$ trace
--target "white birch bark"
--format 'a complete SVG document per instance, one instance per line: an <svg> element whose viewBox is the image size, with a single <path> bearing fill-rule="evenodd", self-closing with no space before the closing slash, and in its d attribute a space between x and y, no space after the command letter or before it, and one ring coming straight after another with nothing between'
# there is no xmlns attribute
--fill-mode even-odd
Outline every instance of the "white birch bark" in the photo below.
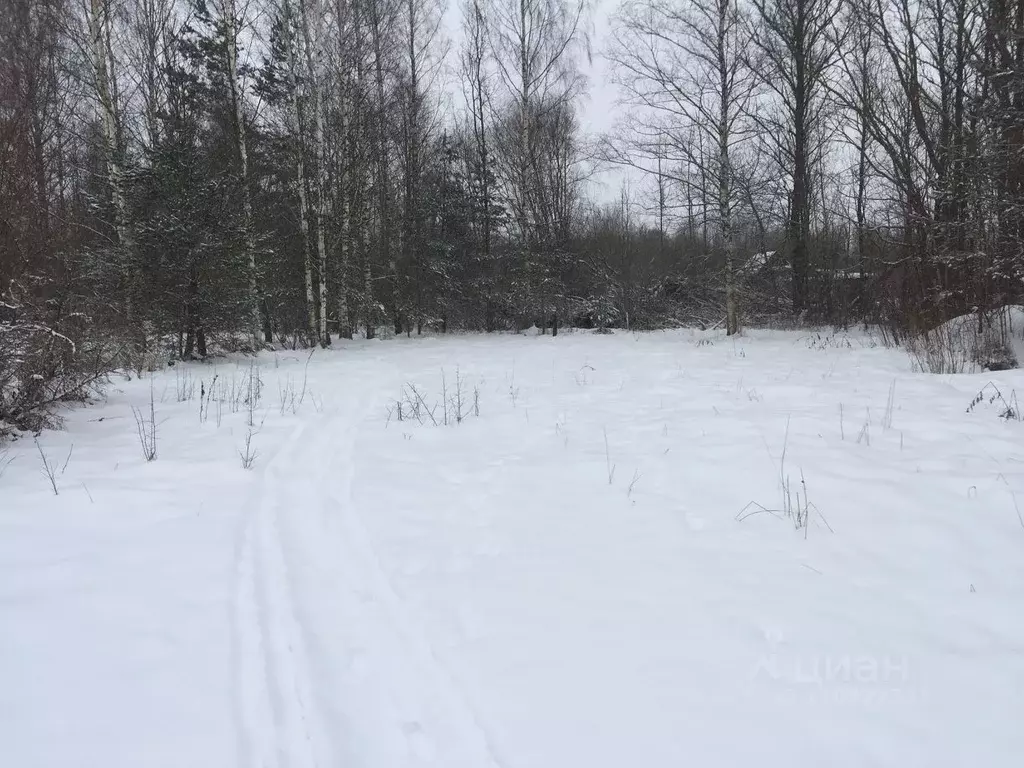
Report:
<svg viewBox="0 0 1024 768"><path fill-rule="evenodd" d="M244 117L243 95L238 75L236 0L219 0L219 12L225 28L225 66L234 123L235 138L240 166L245 256L248 272L249 315L247 324L254 350L262 347L260 309L262 302L262 292L258 277L251 193L249 181L249 165Z"/></svg>
<svg viewBox="0 0 1024 768"><path fill-rule="evenodd" d="M352 170L352 147L351 132L353 121L350 112L352 105L350 61L349 51L353 44L345 35L345 0L336 0L336 20L338 40L338 56L340 89L339 98L340 140L344 148L338 176L337 204L339 208L339 261L337 273L337 311L340 338L351 338L351 328L349 324L348 285L348 268L351 250L350 231L351 227L349 185L354 177Z"/></svg>
<svg viewBox="0 0 1024 768"><path fill-rule="evenodd" d="M110 187L114 212L114 226L120 248L120 268L124 291L123 306L125 321L131 331L135 321L133 292L134 282L131 265L131 256L135 247L128 206L124 192L123 170L120 161L120 147L117 123L116 105L112 89L109 65L109 50L107 38L109 21L109 12L105 0L90 0L88 19L88 28L92 58L93 84L99 107L101 130L104 144L107 181Z"/></svg>
<svg viewBox="0 0 1024 768"><path fill-rule="evenodd" d="M283 25L287 48L289 93L291 104L290 114L295 141L297 189L300 206L300 231L303 243L304 263L304 280L308 319L307 331L312 341L318 336L317 321L317 306L314 294L312 252L310 233L310 213L306 190L304 153L305 149L301 96L299 89L295 46L296 42L293 27L294 22L290 0L283 0L284 20Z"/></svg>
<svg viewBox="0 0 1024 768"><path fill-rule="evenodd" d="M718 0L718 19L717 42L718 70L720 81L720 109L718 117L718 159L720 232L723 244L725 263L726 323L727 335L733 335L739 331L734 272L735 246L731 215L731 168L729 151L731 124L730 115L732 104L730 65L727 54L730 0Z"/></svg>
<svg viewBox="0 0 1024 768"><path fill-rule="evenodd" d="M327 329L327 259L324 225L326 217L326 167L324 155L324 127L321 85L321 43L323 23L323 16L320 0L299 0L300 22L306 66L306 78L312 115L312 148L315 167L311 177L314 195L312 206L312 222L316 238L318 323L317 332L319 343L323 346L329 346L330 338Z"/></svg>

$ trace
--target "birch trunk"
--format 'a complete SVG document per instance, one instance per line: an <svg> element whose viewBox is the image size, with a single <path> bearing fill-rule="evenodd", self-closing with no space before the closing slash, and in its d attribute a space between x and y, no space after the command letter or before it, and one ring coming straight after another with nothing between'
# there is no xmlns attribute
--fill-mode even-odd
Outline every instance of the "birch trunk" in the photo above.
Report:
<svg viewBox="0 0 1024 768"><path fill-rule="evenodd" d="M101 130L104 144L107 181L110 187L114 212L114 225L120 249L120 269L123 286L123 308L126 325L130 331L135 322L134 303L134 277L131 265L131 256L135 248L128 207L124 191L123 172L120 161L120 145L116 109L108 66L109 56L106 28L109 22L105 0L90 0L88 24L92 53L93 83L99 105Z"/></svg>
<svg viewBox="0 0 1024 768"><path fill-rule="evenodd" d="M319 343L325 347L330 345L330 337L327 330L327 261L324 222L326 218L326 166L324 156L324 125L320 81L320 47L323 21L320 0L299 0L301 28L306 62L306 74L313 117L313 155L316 166L312 175L314 198L312 208L312 222L316 237L317 273L317 296L318 316L317 335ZM313 18L312 25L309 18L312 14Z"/></svg>
<svg viewBox="0 0 1024 768"><path fill-rule="evenodd" d="M531 182L529 175L529 168L532 157L531 135L530 94L532 79L530 64L531 60L528 49L528 0L520 0L520 18L519 59L521 87L520 100L520 165L518 169L520 186L521 226L523 236L529 251L530 247L530 207L529 202Z"/></svg>
<svg viewBox="0 0 1024 768"><path fill-rule="evenodd" d="M426 314L423 298L424 266L423 244L421 240L420 203L421 170L420 161L420 68L417 34L419 30L417 11L418 0L407 0L406 6L407 22L408 85L404 119L405 136L404 199L404 240L402 248L406 265L412 270L415 283L415 311L418 321Z"/></svg>
<svg viewBox="0 0 1024 768"><path fill-rule="evenodd" d="M362 289L356 313L356 326L359 321L359 315L365 315L367 338L373 338L373 324L370 315L370 303L372 299L372 269L368 241L370 218L369 164L368 149L371 138L371 117L369 113L370 101L367 96L365 32L363 0L352 0L353 25L351 114L349 125L351 144L351 186L348 241L350 259L362 268Z"/></svg>
<svg viewBox="0 0 1024 768"><path fill-rule="evenodd" d="M717 0L719 10L717 48L720 83L720 101L717 130L718 136L718 164L720 233L723 243L725 262L726 322L727 335L734 335L739 331L734 272L735 246L731 215L731 168L729 152L730 132L731 81L727 49L727 32L729 24L730 0Z"/></svg>
<svg viewBox="0 0 1024 768"><path fill-rule="evenodd" d="M385 83L385 31L380 4L372 1L369 6L370 13L369 20L373 47L374 83L376 95L375 118L373 133L374 142L375 180L377 196L377 218L379 251L378 258L379 264L391 274L393 283L397 284L397 267L392 251L390 192L390 164L386 117L387 95ZM364 277L366 338L373 338L375 334L376 313L372 288L372 265L368 255L364 263Z"/></svg>
<svg viewBox="0 0 1024 768"><path fill-rule="evenodd" d="M351 226L351 212L348 186L353 178L351 129L353 122L349 111L352 105L349 52L350 47L358 51L358 45L352 45L344 34L345 0L338 0L336 6L338 45L339 77L341 84L339 98L340 139L344 148L338 178L337 201L340 206L339 237L339 261L337 273L337 306L339 338L351 339L352 334L349 322L348 289L348 270L351 252L350 230Z"/></svg>
<svg viewBox="0 0 1024 768"><path fill-rule="evenodd" d="M257 271L255 238L253 231L253 214L249 175L249 164L244 116L243 96L238 78L237 47L237 20L234 0L221 0L220 14L225 28L225 66L234 123L236 146L239 157L243 216L244 243L248 274L249 309L248 326L254 350L261 348L261 308L263 304L263 293ZM264 338L268 343L272 338ZM269 321L266 328L269 334Z"/></svg>
<svg viewBox="0 0 1024 768"><path fill-rule="evenodd" d="M303 244L304 262L304 279L308 319L307 332L311 341L317 338L316 304L314 294L309 220L310 216L306 190L304 152L305 147L301 103L297 74L297 67L290 0L284 0L285 21L283 25L288 57L288 73L292 127L295 140L297 188L300 206L300 230Z"/></svg>
<svg viewBox="0 0 1024 768"><path fill-rule="evenodd" d="M340 205L339 238L339 263L337 273L337 311L340 338L351 339L352 333L349 318L348 291L348 272L351 253L351 216L350 201L347 187L354 175L350 167L349 158L345 158L339 175L338 186L338 201ZM350 122L348 93L344 90L341 96L340 114L342 143L347 146L350 142Z"/></svg>
<svg viewBox="0 0 1024 768"><path fill-rule="evenodd" d="M487 138L487 98L484 72L487 41L487 32L480 0L470 0L464 11L466 15L464 34L467 40L463 61L464 72L470 81L470 106L477 159L479 163L479 182L482 207L481 238L480 246L485 266L486 288L484 325L487 332L495 331L495 323L492 297L495 277L491 256L491 215L490 162Z"/></svg>

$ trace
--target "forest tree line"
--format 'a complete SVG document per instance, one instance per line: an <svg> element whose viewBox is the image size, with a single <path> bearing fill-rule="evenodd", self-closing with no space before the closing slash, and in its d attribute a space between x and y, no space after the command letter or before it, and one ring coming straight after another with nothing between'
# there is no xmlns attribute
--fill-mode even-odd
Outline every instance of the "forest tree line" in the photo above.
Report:
<svg viewBox="0 0 1024 768"><path fill-rule="evenodd" d="M650 328L692 323L737 332L744 322L875 323L898 339L924 332L949 317L1020 302L1024 252L1024 0L632 0L615 10L609 40L593 41L587 0L460 0L461 29L451 30L442 0L1 0L0 5L0 421L25 425L54 402L78 396L114 368L136 369L156 359L204 357L212 347L256 350L266 345L330 345L335 338L456 329L487 331L568 326ZM598 138L581 130L586 65L596 42L621 95L616 130ZM591 177L608 168L625 169L618 195L596 189Z"/></svg>

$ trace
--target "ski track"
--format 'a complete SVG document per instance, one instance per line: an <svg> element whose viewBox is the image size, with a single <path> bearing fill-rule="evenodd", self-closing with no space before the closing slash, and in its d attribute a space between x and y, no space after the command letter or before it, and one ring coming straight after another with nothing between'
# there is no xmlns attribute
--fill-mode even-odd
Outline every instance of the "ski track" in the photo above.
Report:
<svg viewBox="0 0 1024 768"><path fill-rule="evenodd" d="M114 388L107 403L67 411L67 430L13 443L0 488L0 750L11 768L137 768L537 768L686 765L1018 767L1024 747L1014 716L1023 710L1020 426L978 391L1022 389L1021 371L939 378L911 372L905 355L856 340L771 331L737 339L682 331L597 338L460 337L347 344L314 360L301 354L267 355L281 399L256 442L261 453L250 471L238 466L248 413L234 406L209 425L173 390L225 374L229 393L254 360L186 365ZM484 415L454 430L391 423L392 397L415 384L432 403L452 366L484 394ZM806 475L817 514L807 534L768 514L737 520L750 503L777 505L784 474L801 483ZM162 452L156 463L140 457L126 408L145 405L161 385ZM59 495L41 481L39 454L62 460Z"/></svg>
<svg viewBox="0 0 1024 768"><path fill-rule="evenodd" d="M235 553L235 587L231 626L233 661L234 713L237 735L237 760L239 766L290 766L294 764L290 757L285 734L287 713L285 668L281 667L279 639L275 632L268 588L266 526L268 500L272 499L274 474L279 463L286 462L305 431L305 424L300 424L269 458L255 488L242 507Z"/></svg>
<svg viewBox="0 0 1024 768"><path fill-rule="evenodd" d="M236 584L231 615L234 705L239 768L411 767L436 765L446 768L501 768L489 735L389 582L351 497L352 463L360 424L373 396L348 397L313 428L297 427L264 466L259 482L243 509L235 551Z"/></svg>

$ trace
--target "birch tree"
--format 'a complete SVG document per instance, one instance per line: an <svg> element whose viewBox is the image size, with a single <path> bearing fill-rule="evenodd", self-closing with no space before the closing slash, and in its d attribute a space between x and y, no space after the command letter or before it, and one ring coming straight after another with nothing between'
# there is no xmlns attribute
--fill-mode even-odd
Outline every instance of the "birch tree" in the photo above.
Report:
<svg viewBox="0 0 1024 768"><path fill-rule="evenodd" d="M130 72L137 92L138 108L141 112L143 133L141 143L150 150L159 144L159 115L166 107L166 67L168 62L167 49L172 45L175 35L175 0L130 0L127 7L126 67Z"/></svg>
<svg viewBox="0 0 1024 768"><path fill-rule="evenodd" d="M317 318L317 303L315 298L311 232L311 211L306 188L306 135L300 74L296 35L296 22L292 0L282 0L282 21L281 26L286 59L287 92L290 105L289 117L296 176L295 184L299 203L299 220L303 251L304 281L307 317L307 332L311 340L317 340L319 336Z"/></svg>
<svg viewBox="0 0 1024 768"><path fill-rule="evenodd" d="M482 282L485 293L484 326L488 332L495 330L494 265L492 254L494 211L494 176L491 141L492 85L488 21L486 0L463 0L463 40L460 55L461 76L470 124L471 150L469 165L470 184L475 193L474 219L484 276Z"/></svg>
<svg viewBox="0 0 1024 768"><path fill-rule="evenodd" d="M323 70L322 41L324 34L324 10L320 0L299 0L299 22L305 61L304 77L311 127L311 152L314 168L310 178L313 193L311 225L315 235L317 288L316 295L317 317L316 336L321 346L328 347L331 342L327 327L327 276L328 270L325 228L327 208L324 120L324 101L322 91Z"/></svg>
<svg viewBox="0 0 1024 768"><path fill-rule="evenodd" d="M111 17L110 0L89 0L87 23L90 47L92 86L98 112L107 185L111 194L114 230L116 236L121 274L122 310L125 323L130 332L135 330L138 323L134 298L135 285L133 259L135 248L122 164L123 149L118 122L117 93L111 76L112 62L112 47L109 43Z"/></svg>
<svg viewBox="0 0 1024 768"><path fill-rule="evenodd" d="M335 207L338 217L336 287L336 307L339 337L348 339L352 337L348 296L348 274L353 252L353 188L361 182L361 171L356 163L355 144L359 140L359 115L357 107L361 97L358 90L361 86L355 78L356 62L362 55L361 31L356 24L355 6L358 1L336 0L334 8L336 44L335 65L335 78L337 85L337 105L338 145L334 191Z"/></svg>
<svg viewBox="0 0 1024 768"><path fill-rule="evenodd" d="M266 342L271 342L269 321L264 323L261 317L261 309L263 305L263 292L257 262L248 151L244 86L239 72L238 55L239 51L238 34L240 22L236 0L214 0L223 32L223 61L229 96L233 130L238 162L240 191L243 216L243 240L248 271L249 315L247 324L253 348L258 349Z"/></svg>
<svg viewBox="0 0 1024 768"><path fill-rule="evenodd" d="M619 68L618 78L633 105L648 112L650 117L630 123L650 139L647 145L661 152L670 142L678 158L699 169L703 196L711 201L717 220L718 239L723 253L727 334L735 334L739 329L739 312L735 282L736 248L734 212L740 193L735 165L739 150L753 135L748 113L757 84L747 58L751 37L742 8L733 0L649 0L645 3L624 5L618 17L612 59Z"/></svg>
<svg viewBox="0 0 1024 768"><path fill-rule="evenodd" d="M532 288L539 296L542 333L546 330L550 284L554 277L555 233L551 228L551 200L544 195L552 190L545 183L540 146L544 125L551 126L550 120L567 119L574 100L584 85L575 62L580 49L589 50L586 0L496 0L491 7L491 45L500 80L508 100L506 116L501 128L506 135L503 152L504 182Z"/></svg>

